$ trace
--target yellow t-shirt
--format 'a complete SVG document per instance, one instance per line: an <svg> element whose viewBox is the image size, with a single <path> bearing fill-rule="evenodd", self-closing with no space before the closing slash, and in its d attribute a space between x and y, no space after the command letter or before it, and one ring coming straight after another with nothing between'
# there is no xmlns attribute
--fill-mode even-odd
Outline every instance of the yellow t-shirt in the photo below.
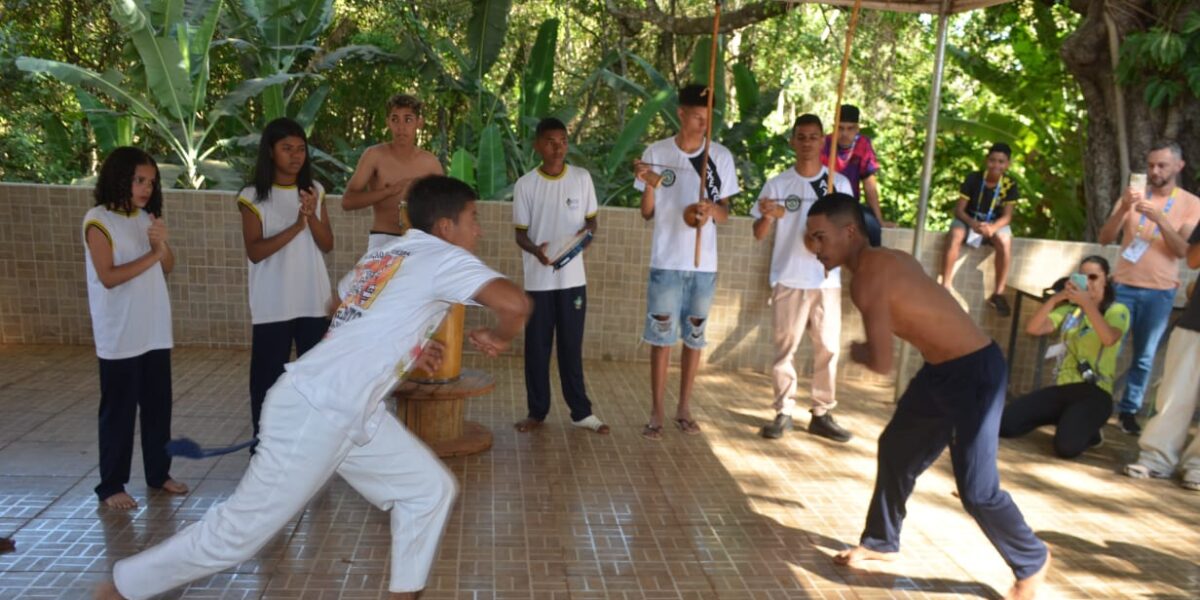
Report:
<svg viewBox="0 0 1200 600"><path fill-rule="evenodd" d="M1057 384L1062 385L1083 382L1078 366L1079 362L1086 361L1098 376L1097 385L1111 394L1120 348L1130 324L1129 309L1121 303L1113 302L1105 313L1104 318L1107 323L1118 330L1121 336L1118 342L1109 347L1105 347L1081 308L1072 304L1063 304L1050 313L1049 318L1058 330L1063 327L1070 328L1059 332L1067 346L1066 352L1057 377Z"/></svg>

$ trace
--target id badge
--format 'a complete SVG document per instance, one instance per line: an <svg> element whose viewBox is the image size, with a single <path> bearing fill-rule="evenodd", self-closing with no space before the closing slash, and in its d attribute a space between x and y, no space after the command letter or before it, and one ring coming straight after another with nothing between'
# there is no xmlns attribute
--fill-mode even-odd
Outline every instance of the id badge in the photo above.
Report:
<svg viewBox="0 0 1200 600"><path fill-rule="evenodd" d="M1067 347L1065 343L1057 343L1047 348L1045 355L1045 360L1055 360L1065 355Z"/></svg>
<svg viewBox="0 0 1200 600"><path fill-rule="evenodd" d="M966 243L969 247L976 248L981 247L983 241L983 237L980 233L973 231L969 231L966 239Z"/></svg>
<svg viewBox="0 0 1200 600"><path fill-rule="evenodd" d="M1121 255L1124 259L1131 263L1137 263L1142 257L1150 246L1150 243L1144 239L1139 237L1134 239L1132 243L1124 249Z"/></svg>

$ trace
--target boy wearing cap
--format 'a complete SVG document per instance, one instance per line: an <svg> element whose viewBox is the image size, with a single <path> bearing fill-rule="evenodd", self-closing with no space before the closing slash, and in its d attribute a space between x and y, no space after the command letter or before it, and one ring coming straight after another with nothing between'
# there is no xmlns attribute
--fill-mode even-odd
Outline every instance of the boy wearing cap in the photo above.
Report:
<svg viewBox="0 0 1200 600"><path fill-rule="evenodd" d="M995 249L995 288L987 303L1003 317L1010 316L1011 310L1004 296L1011 259L1011 224L1013 205L1020 198L1017 182L1005 175L1011 164L1011 148L1005 143L994 143L988 151L986 170L969 173L962 183L951 226L949 243L943 262L942 284L949 290L953 288L952 281L954 267L964 241L969 247L977 248L986 242Z"/></svg>
<svg viewBox="0 0 1200 600"><path fill-rule="evenodd" d="M836 133L837 141L837 155L836 172L845 176L850 182L853 198L862 204L864 197L866 201L863 212L867 225L867 236L872 246L877 247L881 245L881 226L894 227L894 223L883 221L876 176L880 167L870 139L860 133L860 108L845 103L839 110L839 121ZM827 135L821 154L821 164L829 165L830 146L835 134Z"/></svg>

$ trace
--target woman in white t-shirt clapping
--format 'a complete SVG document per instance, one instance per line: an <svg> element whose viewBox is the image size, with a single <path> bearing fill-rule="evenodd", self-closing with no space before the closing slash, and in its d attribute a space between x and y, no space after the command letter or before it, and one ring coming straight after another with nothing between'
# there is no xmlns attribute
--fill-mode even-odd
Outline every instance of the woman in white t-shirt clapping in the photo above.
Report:
<svg viewBox="0 0 1200 600"><path fill-rule="evenodd" d="M251 414L256 437L259 431L259 420L266 393L282 373L291 356L293 343L298 357L317 344L328 328L327 307L332 297L332 288L323 255L333 249L333 234L330 226L323 187L313 179L305 132L299 124L286 117L268 123L261 136L253 184L240 191L238 200L249 271L249 302L253 327L250 378Z"/></svg>
<svg viewBox="0 0 1200 600"><path fill-rule="evenodd" d="M110 508L126 510L137 508L137 502L123 489L130 476L135 425L140 407L141 439L146 482L150 487L177 494L187 493L187 486L169 477L171 460L165 449L170 437L172 395L169 353L173 343L170 305L165 276L173 268L174 256L167 242L168 230L161 218L163 201L157 165L151 156L136 147L121 147L113 151L103 163L94 192L95 206L85 214L82 229L89 304L100 374L99 442L100 482L94 490L101 501Z"/></svg>

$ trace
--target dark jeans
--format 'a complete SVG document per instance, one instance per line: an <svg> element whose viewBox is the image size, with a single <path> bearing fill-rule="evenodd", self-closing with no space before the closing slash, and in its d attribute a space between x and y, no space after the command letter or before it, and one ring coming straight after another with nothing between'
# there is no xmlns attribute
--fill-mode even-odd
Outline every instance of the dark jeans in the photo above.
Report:
<svg viewBox="0 0 1200 600"><path fill-rule="evenodd" d="M882 243L882 226L869 205L864 202L860 202L860 207L868 230L864 233L868 238L871 247L880 247Z"/></svg>
<svg viewBox="0 0 1200 600"><path fill-rule="evenodd" d="M1047 387L1018 398L1005 407L1000 427L1000 436L1007 438L1022 436L1041 426L1055 425L1054 451L1061 458L1075 458L1087 449L1113 412L1112 395L1094 384L1081 383Z"/></svg>
<svg viewBox="0 0 1200 600"><path fill-rule="evenodd" d="M528 292L534 303L534 310L526 325L524 354L528 412L528 417L540 421L545 419L549 412L551 395L549 369L552 344L556 345L559 372L563 396L570 408L572 421L578 421L592 415L591 403L586 394L582 361L582 349L587 303L585 286L561 290Z"/></svg>
<svg viewBox="0 0 1200 600"><path fill-rule="evenodd" d="M250 371L250 396L253 428L255 437L258 436L261 411L267 392L284 371L284 367L290 359L294 341L297 357L301 356L319 342L329 327L329 319L314 317L304 317L285 321L253 325Z"/></svg>
<svg viewBox="0 0 1200 600"><path fill-rule="evenodd" d="M93 489L101 501L122 491L129 480L133 450L135 423L140 408L141 442L146 482L150 487L159 488L170 478L169 472L171 461L165 447L170 438L172 401L170 349L154 350L132 358L115 360L99 359L100 397L98 428L100 472L101 482Z"/></svg>
<svg viewBox="0 0 1200 600"><path fill-rule="evenodd" d="M1047 557L1047 548L1033 533L1008 493L1001 489L996 464L999 426L1006 388L1006 370L1003 356L998 346L994 342L984 349L937 365L924 364L899 401L894 415L879 439L877 480L861 542L867 548L882 552L898 552L901 526L906 512L906 503L918 476L938 458L946 447L950 447L953 470L961 502L1019 579L1027 578L1041 568Z"/></svg>

